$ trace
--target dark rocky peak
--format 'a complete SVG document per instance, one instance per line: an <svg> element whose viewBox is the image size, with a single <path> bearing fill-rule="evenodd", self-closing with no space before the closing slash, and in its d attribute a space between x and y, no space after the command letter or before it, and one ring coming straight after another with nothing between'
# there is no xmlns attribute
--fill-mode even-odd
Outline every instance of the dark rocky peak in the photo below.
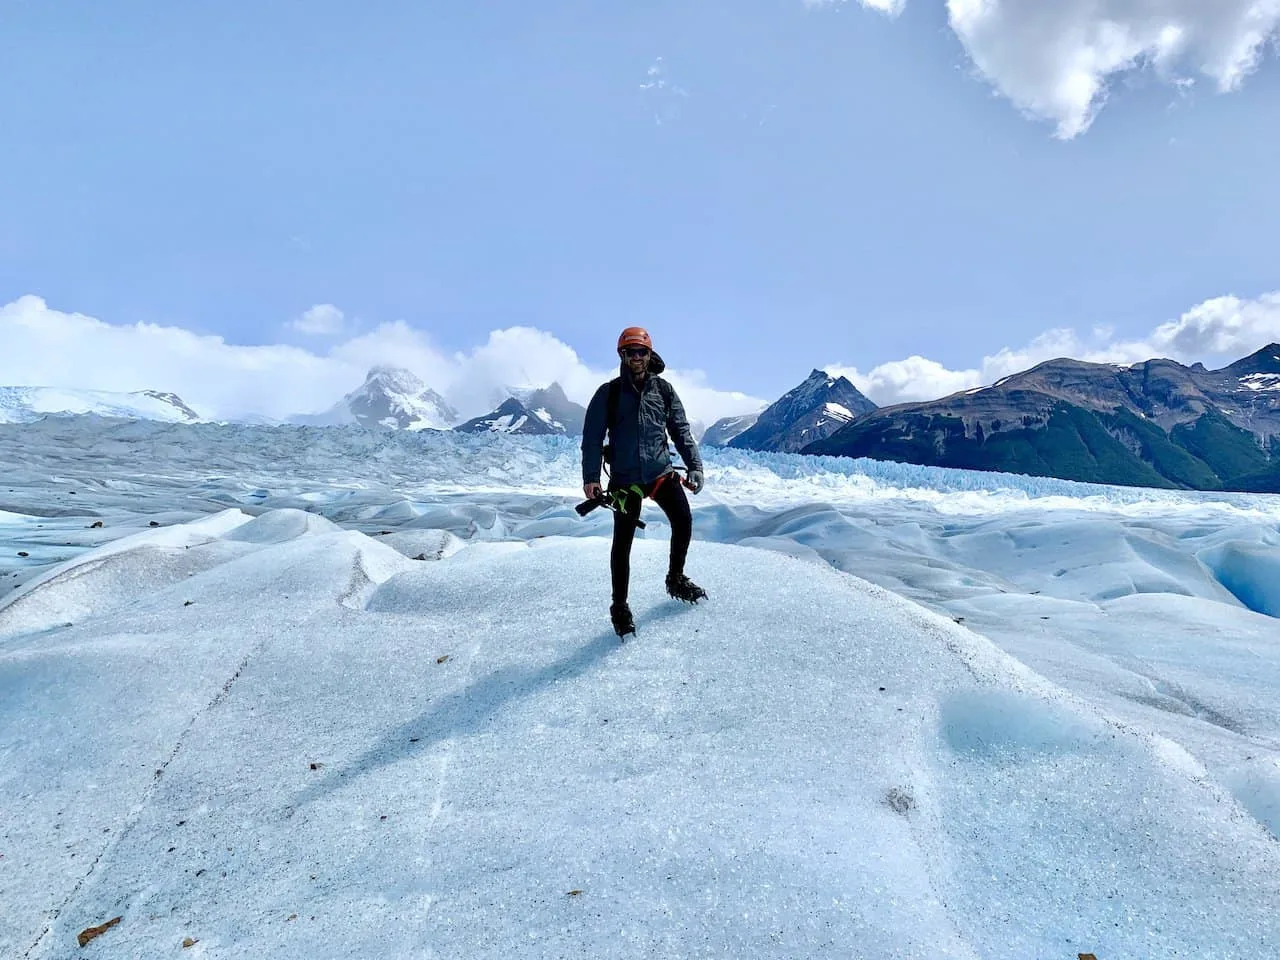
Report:
<svg viewBox="0 0 1280 960"><path fill-rule="evenodd" d="M552 382L549 386L535 390L529 396L530 402L544 402L549 404L560 405L568 403L568 399L561 386L558 382Z"/></svg>
<svg viewBox="0 0 1280 960"><path fill-rule="evenodd" d="M546 387L529 390L512 391L514 395L521 401L526 409L541 420L555 432L561 432L570 435L581 435L585 420L586 408L570 400L559 383L554 381Z"/></svg>
<svg viewBox="0 0 1280 960"><path fill-rule="evenodd" d="M1274 343L1269 344L1252 354L1233 363L1219 372L1238 378L1255 374L1280 374L1280 343Z"/></svg>
<svg viewBox="0 0 1280 960"><path fill-rule="evenodd" d="M728 445L736 448L793 452L811 442L825 437L864 414L876 410L876 405L863 395L845 377L832 377L824 371L815 369L804 381L762 412L754 425L731 439Z"/></svg>
<svg viewBox="0 0 1280 960"><path fill-rule="evenodd" d="M824 371L815 368L804 381L786 394L760 416L760 421L765 422L775 419L789 419L798 413L807 412L821 405L834 404L846 409L855 417L863 413L876 409L876 405L868 399L845 377L833 377Z"/></svg>
<svg viewBox="0 0 1280 960"><path fill-rule="evenodd" d="M543 435L564 432L555 428L529 410L524 401L516 397L509 397L499 405L495 411L468 421L455 427L455 431L466 433L501 433L525 435Z"/></svg>

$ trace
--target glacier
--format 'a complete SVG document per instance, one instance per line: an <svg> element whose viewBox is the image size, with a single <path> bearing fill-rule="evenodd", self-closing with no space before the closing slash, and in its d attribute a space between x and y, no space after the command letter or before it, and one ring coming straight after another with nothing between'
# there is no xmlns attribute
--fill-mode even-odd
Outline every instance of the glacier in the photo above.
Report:
<svg viewBox="0 0 1280 960"><path fill-rule="evenodd" d="M1280 942L1280 497L1147 490L895 464L705 448L707 488L695 499L690 571L712 596L694 608L674 603L660 589L669 529L655 509L636 544L632 598L640 633L620 644L607 624L609 517L572 512L581 495L578 443L571 438L143 422L67 416L0 430L0 956L436 957L667 956L935 958L1278 956ZM82 949L75 935L118 916L122 921Z"/></svg>

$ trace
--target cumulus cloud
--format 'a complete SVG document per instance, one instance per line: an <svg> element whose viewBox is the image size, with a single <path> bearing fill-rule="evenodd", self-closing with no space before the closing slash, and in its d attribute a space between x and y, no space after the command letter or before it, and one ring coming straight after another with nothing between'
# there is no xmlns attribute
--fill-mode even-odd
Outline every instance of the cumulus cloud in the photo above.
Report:
<svg viewBox="0 0 1280 960"><path fill-rule="evenodd" d="M346 329L345 313L332 304L325 303L314 305L290 323L290 328L306 334L328 336L341 334Z"/></svg>
<svg viewBox="0 0 1280 960"><path fill-rule="evenodd" d="M1221 92L1235 91L1255 68L1280 24L1280 4L1274 0L1056 0L1050 4L1039 0L947 0L950 23L979 71L1003 94L1027 113L1056 122L1058 137L1072 138L1086 131L1106 99L1109 79L1131 69L1148 67L1164 80L1185 85L1196 75L1210 79Z"/></svg>
<svg viewBox="0 0 1280 960"><path fill-rule="evenodd" d="M203 415L232 416L253 412L280 417L296 411L319 409L333 402L336 387L360 376L360 371L335 368L331 361L305 350L285 345L241 346L228 344L221 337L196 334L181 328L151 324L113 325L86 315L53 310L39 297L25 296L0 308L0 384L71 387L116 391L155 389L176 392Z"/></svg>
<svg viewBox="0 0 1280 960"><path fill-rule="evenodd" d="M336 344L323 353L286 345L247 346L228 343L221 337L196 334L183 328L150 324L117 325L86 315L55 310L39 297L25 296L0 308L0 385L51 386L125 392L147 389L173 391L204 416L233 419L254 414L277 419L325 410L362 383L369 368L384 363L412 370L468 417L489 411L505 396L507 387L541 387L558 380L570 398L585 403L600 383L616 374L616 366L595 369L553 335L527 326L489 332L487 340L473 349L450 354L437 347L426 334L403 322L388 323ZM670 371L691 416L706 421L759 409L763 402L743 394L713 389L700 371Z"/></svg>
<svg viewBox="0 0 1280 960"><path fill-rule="evenodd" d="M882 364L863 374L855 367L833 364L824 367L829 374L846 377L863 393L879 405L932 399L978 385L982 377L979 370L950 370L941 363L916 355L903 359Z"/></svg>
<svg viewBox="0 0 1280 960"><path fill-rule="evenodd" d="M693 369L668 369L663 375L676 389L691 421L699 421L708 427L721 417L738 416L762 411L769 402L742 392L720 390L710 384L704 371Z"/></svg>
<svg viewBox="0 0 1280 960"><path fill-rule="evenodd" d="M1234 296L1225 296L1203 302L1173 321L1160 325L1150 337L1152 345L1171 356L1194 357L1224 357L1256 349L1267 343L1280 341L1280 292L1272 292L1252 300L1243 300Z"/></svg>
<svg viewBox="0 0 1280 960"><path fill-rule="evenodd" d="M1130 70L1145 69L1183 91L1204 77L1221 92L1236 91L1259 63L1280 28L1280 0L946 0L949 22L979 74L1004 96L1030 116L1054 122L1058 138L1069 139L1085 133L1106 101L1112 80ZM906 0L859 0L863 6L894 15L901 11ZM802 0L807 7L831 7L845 0Z"/></svg>
<svg viewBox="0 0 1280 960"><path fill-rule="evenodd" d="M885 363L864 372L853 366L837 363L824 367L829 373L847 376L860 390L879 405L937 399L959 391L987 385L1048 360L1067 357L1091 362L1129 364L1162 357L1187 364L1198 362L1215 369L1280 340L1280 292L1271 292L1251 300L1229 295L1204 301L1173 320L1160 324L1146 336L1136 339L1116 339L1110 329L1098 328L1085 335L1067 327L1045 331L1021 347L1006 347L982 358L980 366L953 370L938 362L918 356Z"/></svg>

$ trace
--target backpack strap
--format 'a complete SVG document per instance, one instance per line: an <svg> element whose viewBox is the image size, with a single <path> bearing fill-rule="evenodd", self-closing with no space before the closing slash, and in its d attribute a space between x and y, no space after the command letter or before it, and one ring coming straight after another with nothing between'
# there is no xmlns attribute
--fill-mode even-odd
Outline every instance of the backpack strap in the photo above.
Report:
<svg viewBox="0 0 1280 960"><path fill-rule="evenodd" d="M612 440L612 429L617 417L617 411L622 383L621 378L617 377L610 381L606 407L606 426Z"/></svg>
<svg viewBox="0 0 1280 960"><path fill-rule="evenodd" d="M664 400L664 423L670 417L672 405L673 389L671 385L664 379L658 376L654 376Z"/></svg>

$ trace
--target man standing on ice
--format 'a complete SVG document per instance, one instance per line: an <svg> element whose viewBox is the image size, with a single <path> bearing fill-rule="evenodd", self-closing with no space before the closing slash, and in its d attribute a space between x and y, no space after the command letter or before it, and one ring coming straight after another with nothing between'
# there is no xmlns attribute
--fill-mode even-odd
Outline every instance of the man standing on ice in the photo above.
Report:
<svg viewBox="0 0 1280 960"><path fill-rule="evenodd" d="M628 327L620 336L616 347L621 360L620 376L597 389L586 412L582 444L583 491L588 500L602 498L601 465L605 456L604 437L608 431L609 496L616 505L611 556L612 600L609 616L619 637L636 630L628 602L630 555L644 497L650 497L663 510L671 526L670 559L666 583L668 595L693 604L708 594L684 574L684 565L692 534L692 519L684 484L696 495L703 487L703 466L681 402L672 386L660 376L666 365L652 349L651 337L642 327ZM684 483L672 466L668 446L668 432L689 473Z"/></svg>

